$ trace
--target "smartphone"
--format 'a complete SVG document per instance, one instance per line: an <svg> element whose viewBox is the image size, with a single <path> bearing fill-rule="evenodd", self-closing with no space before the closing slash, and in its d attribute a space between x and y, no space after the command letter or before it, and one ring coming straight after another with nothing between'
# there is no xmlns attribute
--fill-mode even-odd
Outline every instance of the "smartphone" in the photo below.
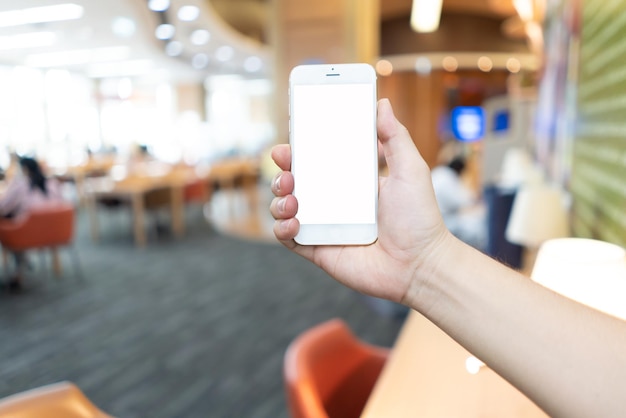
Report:
<svg viewBox="0 0 626 418"><path fill-rule="evenodd" d="M294 241L303 245L368 245L377 240L378 168L376 117L376 72L369 64L353 64L303 65L293 68L290 74L289 88L290 106L290 140L292 155L291 171L294 177L294 195L298 201L298 211L296 216L300 224L300 230Z"/></svg>

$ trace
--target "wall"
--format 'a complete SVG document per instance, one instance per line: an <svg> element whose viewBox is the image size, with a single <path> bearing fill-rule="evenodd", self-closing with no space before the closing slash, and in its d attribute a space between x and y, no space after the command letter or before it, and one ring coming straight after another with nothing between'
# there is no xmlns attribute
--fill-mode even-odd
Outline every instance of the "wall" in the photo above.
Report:
<svg viewBox="0 0 626 418"><path fill-rule="evenodd" d="M610 2L586 1L582 8L582 25L577 96L577 108L571 178L571 189L573 196L573 231L576 236L596 238L626 246L626 74L623 58L626 51L626 0Z"/></svg>
<svg viewBox="0 0 626 418"><path fill-rule="evenodd" d="M452 137L448 125L448 116L454 106L479 106L490 97L502 95L506 92L506 86L509 73L505 71L493 71L486 73L476 70L460 70L452 73L439 69L426 74L403 71L395 72L389 76L378 76L378 96L389 98L393 106L396 117L408 130L422 156L431 168L435 166L441 144Z"/></svg>

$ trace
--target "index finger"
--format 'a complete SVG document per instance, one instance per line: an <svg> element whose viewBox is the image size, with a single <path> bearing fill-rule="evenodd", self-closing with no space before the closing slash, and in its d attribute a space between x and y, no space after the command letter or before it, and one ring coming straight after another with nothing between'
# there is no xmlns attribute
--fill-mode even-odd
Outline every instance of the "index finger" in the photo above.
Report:
<svg viewBox="0 0 626 418"><path fill-rule="evenodd" d="M280 144L273 147L271 151L271 156L274 161L281 170L285 171L289 171L291 167L291 149L289 144Z"/></svg>

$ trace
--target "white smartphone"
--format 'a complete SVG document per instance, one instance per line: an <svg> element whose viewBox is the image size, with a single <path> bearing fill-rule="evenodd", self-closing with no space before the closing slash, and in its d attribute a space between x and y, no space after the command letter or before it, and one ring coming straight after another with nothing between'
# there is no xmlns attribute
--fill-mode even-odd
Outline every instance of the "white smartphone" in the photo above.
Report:
<svg viewBox="0 0 626 418"><path fill-rule="evenodd" d="M290 75L290 140L292 155L291 169L294 177L294 193L299 205L296 217L300 224L300 230L294 241L304 245L368 245L377 240L378 168L376 117L376 73L369 64L319 65L303 65L293 68Z"/></svg>

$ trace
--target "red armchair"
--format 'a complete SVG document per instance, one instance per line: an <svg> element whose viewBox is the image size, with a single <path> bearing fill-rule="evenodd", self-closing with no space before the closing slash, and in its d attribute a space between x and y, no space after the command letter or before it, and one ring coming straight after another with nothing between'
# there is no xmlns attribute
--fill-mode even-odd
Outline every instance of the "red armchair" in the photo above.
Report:
<svg viewBox="0 0 626 418"><path fill-rule="evenodd" d="M291 418L358 418L388 357L389 350L364 343L355 337L344 322L338 319L333 319L305 331L290 344L284 358L284 378Z"/></svg>
<svg viewBox="0 0 626 418"><path fill-rule="evenodd" d="M5 267L7 269L6 252L20 252L28 250L40 250L50 249L52 252L54 273L59 276L61 269L57 251L59 247L71 246L74 234L74 223L75 211L72 205L65 203L60 203L54 205L38 208L21 217L14 220L3 220L0 224L0 243L3 248ZM76 274L80 276L81 272L78 256L72 247Z"/></svg>

